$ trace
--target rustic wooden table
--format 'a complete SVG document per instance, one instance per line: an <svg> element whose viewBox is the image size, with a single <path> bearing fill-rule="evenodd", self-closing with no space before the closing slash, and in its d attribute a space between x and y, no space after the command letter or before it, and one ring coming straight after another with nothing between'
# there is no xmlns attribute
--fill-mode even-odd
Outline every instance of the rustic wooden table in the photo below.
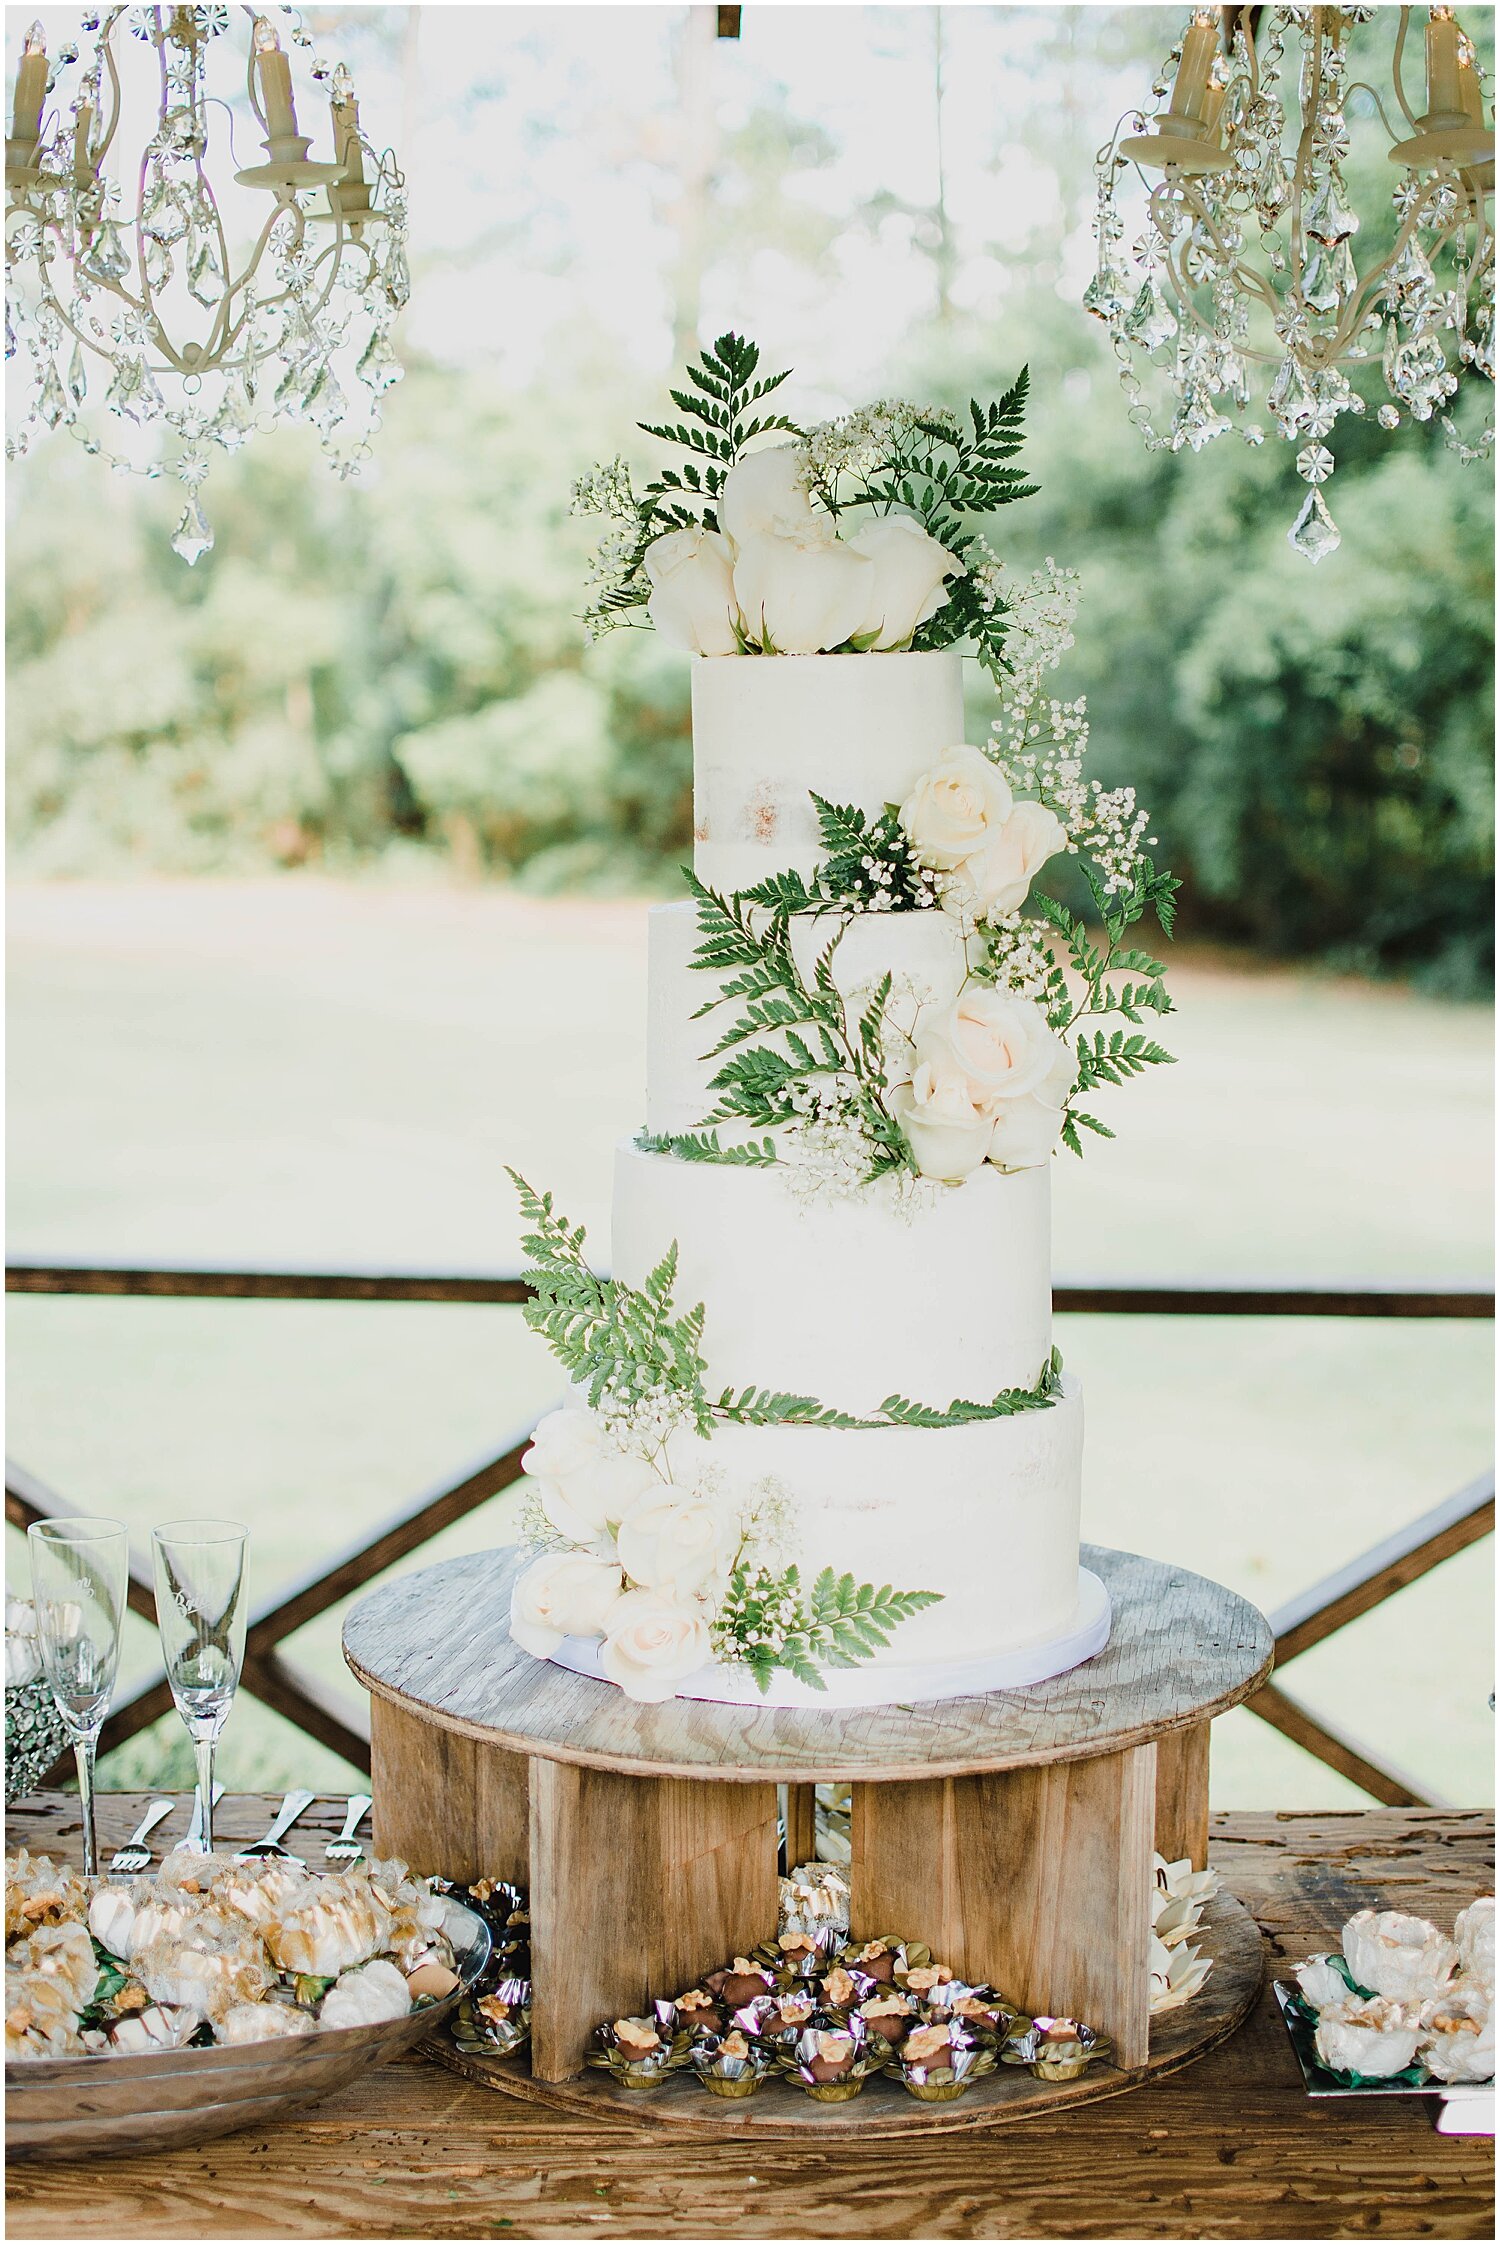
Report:
<svg viewBox="0 0 1500 2245"><path fill-rule="evenodd" d="M416 2237L509 2238L1487 2238L1493 2234L1493 2145L1436 2135L1427 2099L1308 2102L1268 1992L1240 2034L1184 2071L1117 2098L994 2133L849 2149L671 2139L647 2125L596 2122L503 2098L418 2059L396 2063L326 2102L272 2140L253 2132L154 2159L145 2155L84 2169L11 2168L8 2179L10 2238ZM1458 1908L1493 1884L1493 1821L1487 1812L1376 1810L1359 1814L1223 1814L1212 1819L1211 1857L1263 1926L1271 1971L1333 1942L1345 1918L1363 1905L1395 1904L1450 1925ZM9 1816L9 1843L77 1859L76 1803L48 1795ZM221 1831L236 1842L262 1832L275 1803L240 1795L221 1804ZM110 1796L101 1802L101 1839L112 1848L137 1821L145 1796ZM342 1803L327 1801L297 1829L336 1829Z"/></svg>

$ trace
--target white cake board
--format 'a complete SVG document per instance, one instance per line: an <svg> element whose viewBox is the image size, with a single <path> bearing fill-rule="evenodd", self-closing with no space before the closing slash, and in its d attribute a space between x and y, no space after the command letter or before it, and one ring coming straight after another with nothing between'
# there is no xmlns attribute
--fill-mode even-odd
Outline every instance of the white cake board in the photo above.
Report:
<svg viewBox="0 0 1500 2245"><path fill-rule="evenodd" d="M1022 1646L952 1661L902 1663L882 1658L868 1666L825 1669L827 1689L822 1692L779 1670L764 1694L745 1669L709 1664L675 1685L676 1696L746 1707L853 1708L909 1704L1020 1689L1066 1672L1103 1650L1112 1628L1110 1600L1102 1580L1088 1569L1079 1568L1079 1599L1074 1616L1062 1631ZM550 1656L555 1664L582 1675L602 1679L599 1639L570 1637Z"/></svg>

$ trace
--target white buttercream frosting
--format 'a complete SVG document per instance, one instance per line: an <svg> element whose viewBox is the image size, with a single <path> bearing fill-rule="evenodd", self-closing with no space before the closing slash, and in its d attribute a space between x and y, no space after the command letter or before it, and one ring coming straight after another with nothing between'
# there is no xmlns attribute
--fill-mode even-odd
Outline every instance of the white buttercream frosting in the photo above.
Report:
<svg viewBox="0 0 1500 2245"><path fill-rule="evenodd" d="M613 1216L613 1267L616 1277L638 1286L676 1239L679 1253L678 1303L708 1306L703 1345L711 1393L750 1385L808 1394L845 1411L870 1412L892 1393L941 1408L956 1398L985 1402L1003 1388L1033 1386L1050 1352L1049 1171L1045 1166L1007 1174L986 1168L960 1186L934 1188L932 1203L907 1211L890 1179L836 1201L799 1202L777 1171L684 1161L625 1144L618 1149Z"/></svg>
<svg viewBox="0 0 1500 2245"><path fill-rule="evenodd" d="M938 652L693 660L692 674L695 793L695 869L700 879L719 891L748 889L778 870L812 871L823 855L810 790L837 804L856 804L870 814L902 800L944 749L964 739L961 658L953 649Z"/></svg>

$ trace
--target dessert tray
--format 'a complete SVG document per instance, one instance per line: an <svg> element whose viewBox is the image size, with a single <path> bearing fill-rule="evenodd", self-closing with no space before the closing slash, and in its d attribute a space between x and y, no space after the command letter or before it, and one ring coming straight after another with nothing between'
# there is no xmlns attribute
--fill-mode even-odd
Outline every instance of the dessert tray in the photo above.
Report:
<svg viewBox="0 0 1500 2245"><path fill-rule="evenodd" d="M161 2151L199 2142L249 2126L261 2127L340 2088L368 2069L413 2047L452 2013L484 1973L491 1950L490 1930L479 1913L449 1897L443 1922L458 1982L441 1996L425 2000L400 2017L225 2046L150 2048L130 2052L16 2060L6 2064L6 2152L10 2158L59 2161L90 2158L109 2151Z"/></svg>

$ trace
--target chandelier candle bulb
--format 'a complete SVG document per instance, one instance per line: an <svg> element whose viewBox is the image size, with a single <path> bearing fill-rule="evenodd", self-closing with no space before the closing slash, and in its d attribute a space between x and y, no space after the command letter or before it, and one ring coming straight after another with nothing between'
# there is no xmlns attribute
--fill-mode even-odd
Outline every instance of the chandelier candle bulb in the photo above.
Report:
<svg viewBox="0 0 1500 2245"><path fill-rule="evenodd" d="M1464 116L1478 127L1484 125L1483 92L1473 50L1466 42L1459 63L1459 101Z"/></svg>
<svg viewBox="0 0 1500 2245"><path fill-rule="evenodd" d="M258 73L268 138L271 142L299 137L297 120L293 103L290 60L282 50L276 30L263 18L256 23L255 42Z"/></svg>
<svg viewBox="0 0 1500 2245"><path fill-rule="evenodd" d="M1443 6L1431 9L1426 30L1426 56L1428 99L1428 122L1440 118L1460 118L1467 114L1463 102L1460 68L1460 29L1451 10Z"/></svg>
<svg viewBox="0 0 1500 2245"><path fill-rule="evenodd" d="M40 22L33 22L25 38L17 76L13 106L12 139L29 149L34 149L39 137L49 72L44 29Z"/></svg>
<svg viewBox="0 0 1500 2245"><path fill-rule="evenodd" d="M1211 71L1218 53L1219 37L1217 23L1208 12L1199 11L1184 36L1182 55L1170 103L1172 117L1205 123Z"/></svg>

